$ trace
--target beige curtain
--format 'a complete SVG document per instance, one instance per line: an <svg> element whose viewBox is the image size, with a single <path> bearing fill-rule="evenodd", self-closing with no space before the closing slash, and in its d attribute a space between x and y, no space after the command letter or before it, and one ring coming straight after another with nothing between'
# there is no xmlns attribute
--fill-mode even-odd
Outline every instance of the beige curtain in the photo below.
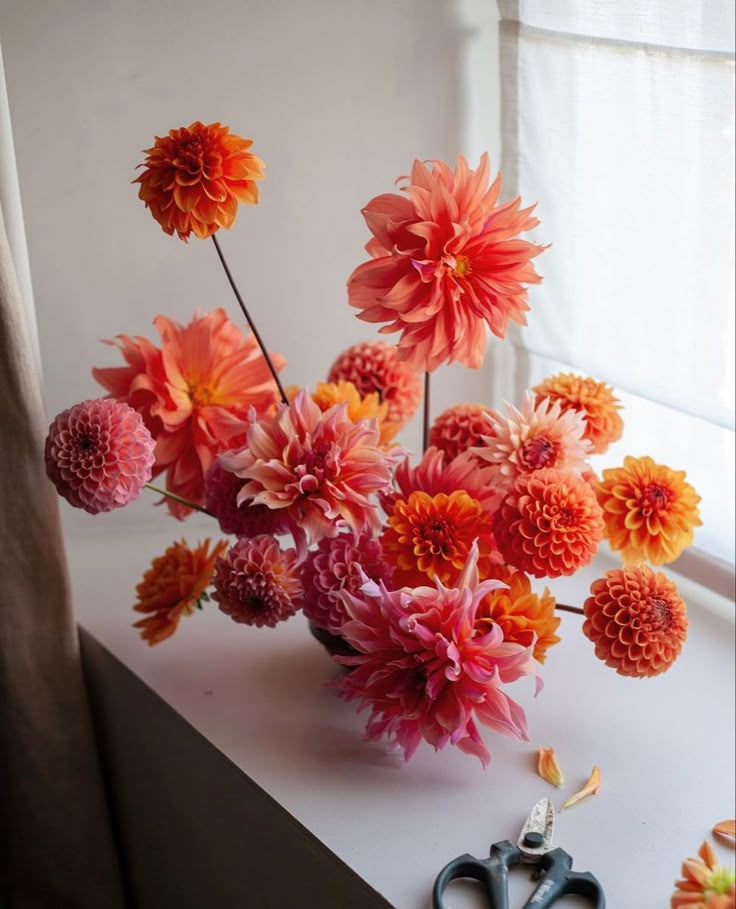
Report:
<svg viewBox="0 0 736 909"><path fill-rule="evenodd" d="M42 453L46 426L33 351L0 207L0 907L8 909L118 909L124 905L120 871L110 827L81 672L75 624L72 617L56 494L45 476Z"/></svg>

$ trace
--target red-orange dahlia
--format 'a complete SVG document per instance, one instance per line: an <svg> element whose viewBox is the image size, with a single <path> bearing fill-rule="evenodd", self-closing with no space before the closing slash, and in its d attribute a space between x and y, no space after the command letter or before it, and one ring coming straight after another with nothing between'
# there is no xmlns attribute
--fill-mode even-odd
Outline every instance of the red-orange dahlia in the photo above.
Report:
<svg viewBox="0 0 736 909"><path fill-rule="evenodd" d="M258 188L255 181L263 178L263 161L248 151L253 142L229 132L229 128L218 123L206 125L196 121L189 126L170 130L167 137L155 137L154 146L144 151L146 158L143 172L134 182L140 183L139 196L166 233L173 236L174 230L185 242L192 232L201 239L207 238L220 228L230 228L235 221L238 203L253 204L258 203Z"/></svg>
<svg viewBox="0 0 736 909"><path fill-rule="evenodd" d="M227 549L227 541L218 541L210 552L210 541L207 539L192 550L184 540L172 544L163 555L155 558L136 588L138 600L133 609L148 616L132 626L141 629L141 637L152 646L173 635L181 618L192 613L211 582L217 557Z"/></svg>
<svg viewBox="0 0 736 909"><path fill-rule="evenodd" d="M525 325L528 306L526 285L541 283L531 260L545 248L517 238L540 222L530 214L534 208L520 209L520 198L498 205L501 188L500 174L489 188L489 157L484 154L476 171L471 170L463 156L458 156L456 170L441 161L415 162L404 189L406 195L384 194L373 198L362 211L373 236L365 248L373 258L357 267L348 280L349 304L360 310L359 318L372 323L386 322L380 332L401 332L398 356L420 370L432 371L443 363L456 361L475 369L481 365L486 345L486 325L499 337L505 336L509 319Z"/></svg>
<svg viewBox="0 0 736 909"><path fill-rule="evenodd" d="M547 650L561 640L556 633L561 621L555 613L556 602L546 586L541 594L533 593L528 575L509 566L494 566L489 572L489 577L503 581L508 587L497 589L487 594L480 603L476 617L476 624L484 634L490 625L497 624L502 629L504 640L529 647L535 639L533 657L542 663L546 660Z"/></svg>
<svg viewBox="0 0 736 909"><path fill-rule="evenodd" d="M493 529L498 549L509 564L536 577L554 577L573 574L592 559L604 534L604 525L601 510L592 487L575 473L551 468L544 468L528 474L520 474L493 518Z"/></svg>
<svg viewBox="0 0 736 909"><path fill-rule="evenodd" d="M344 380L352 382L363 397L374 392L378 394L380 402L388 405L387 421L402 426L414 416L422 397L422 380L420 374L398 358L397 347L381 340L356 344L344 351L331 366L328 377L329 383Z"/></svg>
<svg viewBox="0 0 736 909"><path fill-rule="evenodd" d="M560 402L562 411L572 410L583 415L586 427L584 437L592 443L591 453L604 453L610 445L621 437L623 429L623 422L619 412L622 403L614 396L611 386L591 378L577 376L571 373L561 373L548 378L532 389L537 394L536 401L537 406L545 397Z"/></svg>
<svg viewBox="0 0 736 909"><path fill-rule="evenodd" d="M596 487L598 500L603 510L607 536L612 549L620 551L624 563L637 563L645 560L657 565L672 561L693 541L694 527L702 524L697 506L701 500L692 486L685 481L686 473L656 463L649 457L637 458L626 456L623 467L603 470L603 480Z"/></svg>
<svg viewBox="0 0 736 909"><path fill-rule="evenodd" d="M667 670L679 654L686 637L688 623L685 604L680 597L674 584L662 573L653 571L647 564L609 570L605 576L593 582L590 596L583 605L585 617L583 632L594 643L596 655L620 674L638 678L658 675Z"/></svg>
<svg viewBox="0 0 736 909"><path fill-rule="evenodd" d="M484 437L493 436L493 428L488 418L496 412L480 404L460 403L446 409L439 415L430 428L429 444L444 452L448 460L452 460L473 446L482 446Z"/></svg>

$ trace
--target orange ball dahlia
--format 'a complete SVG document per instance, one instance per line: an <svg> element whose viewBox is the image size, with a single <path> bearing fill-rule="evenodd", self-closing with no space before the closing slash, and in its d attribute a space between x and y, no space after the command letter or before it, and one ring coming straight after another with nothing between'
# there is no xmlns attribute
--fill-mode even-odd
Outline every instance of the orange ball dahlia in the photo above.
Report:
<svg viewBox="0 0 736 909"><path fill-rule="evenodd" d="M493 429L488 417L494 415L494 411L480 404L461 403L450 407L443 411L430 427L429 444L444 452L448 460L452 460L473 446L482 446L484 437L493 435Z"/></svg>
<svg viewBox="0 0 736 909"><path fill-rule="evenodd" d="M591 585L591 595L585 602L583 632L594 643L596 655L621 675L640 678L654 676L666 671L678 656L686 637L688 623L685 604L679 595L674 584L661 572L654 572L647 564L611 570Z"/></svg>
<svg viewBox="0 0 736 909"><path fill-rule="evenodd" d="M501 179L499 174L489 188L490 165L487 153L483 155L477 170L471 170L463 156L458 156L456 170L441 161L415 161L401 195L391 193L375 196L362 211L373 238L365 248L373 258L357 267L348 280L349 305L361 310L358 318L371 323L384 322L381 333L400 332L398 356L419 370L432 371L445 362L458 362L475 369L481 365L486 345L486 326L499 337L504 337L510 320L525 325L528 307L526 285L541 282L531 260L545 249L517 236L538 225L531 208L521 209L519 197L500 205Z"/></svg>
<svg viewBox="0 0 736 909"><path fill-rule="evenodd" d="M481 602L476 617L476 624L483 634L491 624L498 624L503 632L504 640L528 647L533 644L533 655L541 664L546 660L547 650L561 640L556 633L561 621L555 610L556 601L546 586L541 594L533 593L528 575L509 566L494 566L488 576L504 582L508 587L497 589L487 594Z"/></svg>
<svg viewBox="0 0 736 909"><path fill-rule="evenodd" d="M685 481L686 473L656 463L649 457L635 458L627 455L622 468L604 469L602 481L596 487L598 500L603 510L607 536L612 550L620 550L624 563L637 563L645 560L657 565L672 561L693 541L694 527L702 524L697 506L701 500L692 486Z"/></svg>
<svg viewBox="0 0 736 909"><path fill-rule="evenodd" d="M193 613L211 582L217 557L227 549L227 541L220 541L210 550L210 541L208 539L192 550L184 540L172 544L163 555L155 558L136 588L138 600L133 609L147 615L132 626L141 629L141 637L151 645L159 643L169 637L175 632L182 617Z"/></svg>
<svg viewBox="0 0 736 909"><path fill-rule="evenodd" d="M154 146L144 151L146 158L143 173L134 181L140 184L139 197L165 232L172 236L175 230L179 237L186 241L192 232L200 239L206 239L219 229L231 227L236 218L238 203L253 204L258 203L258 188L255 181L263 178L263 161L248 151L253 142L229 132L229 128L216 123L205 125L197 121L188 126L170 130L167 137L155 137Z"/></svg>
<svg viewBox="0 0 736 909"><path fill-rule="evenodd" d="M581 567L591 561L604 534L604 525L601 510L592 487L579 476L569 471L547 468L519 476L494 516L493 529L498 550L511 565L536 577L556 577L573 574Z"/></svg>
<svg viewBox="0 0 736 909"><path fill-rule="evenodd" d="M592 443L591 453L604 453L610 445L621 437L623 429L623 422L619 412L621 405L609 385L591 378L583 378L570 373L561 373L548 378L532 389L537 394L536 401L537 406L545 398L560 402L562 411L572 410L582 414L586 426L584 437Z"/></svg>
<svg viewBox="0 0 736 909"><path fill-rule="evenodd" d="M378 394L380 402L388 405L387 421L403 426L413 417L422 398L422 379L419 373L398 358L397 347L381 340L356 344L343 352L331 366L328 377L329 383L344 380L352 382L363 397L374 392Z"/></svg>

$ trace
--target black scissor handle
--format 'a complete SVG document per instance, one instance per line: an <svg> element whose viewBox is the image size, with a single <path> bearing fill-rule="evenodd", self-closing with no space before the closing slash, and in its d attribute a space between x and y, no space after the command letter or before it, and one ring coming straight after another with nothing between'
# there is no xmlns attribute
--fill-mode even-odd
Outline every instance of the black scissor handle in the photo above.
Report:
<svg viewBox="0 0 736 909"><path fill-rule="evenodd" d="M433 891L433 909L446 909L443 897L444 891L451 881L462 878L473 878L485 885L490 899L490 909L509 909L508 892L508 870L521 861L521 855L518 848L508 840L491 845L491 851L489 859L478 859L468 854L460 856L447 864L437 876Z"/></svg>
<svg viewBox="0 0 736 909"><path fill-rule="evenodd" d="M599 881L589 872L572 872L572 857L563 850L558 848L544 855L541 860L540 867L544 877L522 909L546 909L564 895L574 894L589 898L596 909L605 909L605 897Z"/></svg>

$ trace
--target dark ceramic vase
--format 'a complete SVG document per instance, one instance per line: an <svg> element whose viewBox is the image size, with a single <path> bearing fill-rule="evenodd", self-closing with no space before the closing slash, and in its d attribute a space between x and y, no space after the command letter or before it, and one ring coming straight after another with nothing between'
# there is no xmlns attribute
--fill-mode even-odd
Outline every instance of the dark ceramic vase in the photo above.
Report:
<svg viewBox="0 0 736 909"><path fill-rule="evenodd" d="M316 640L320 642L331 656L352 656L358 653L355 649L351 647L343 637L333 634L327 630L316 625L313 621L309 620L308 623L310 632Z"/></svg>

